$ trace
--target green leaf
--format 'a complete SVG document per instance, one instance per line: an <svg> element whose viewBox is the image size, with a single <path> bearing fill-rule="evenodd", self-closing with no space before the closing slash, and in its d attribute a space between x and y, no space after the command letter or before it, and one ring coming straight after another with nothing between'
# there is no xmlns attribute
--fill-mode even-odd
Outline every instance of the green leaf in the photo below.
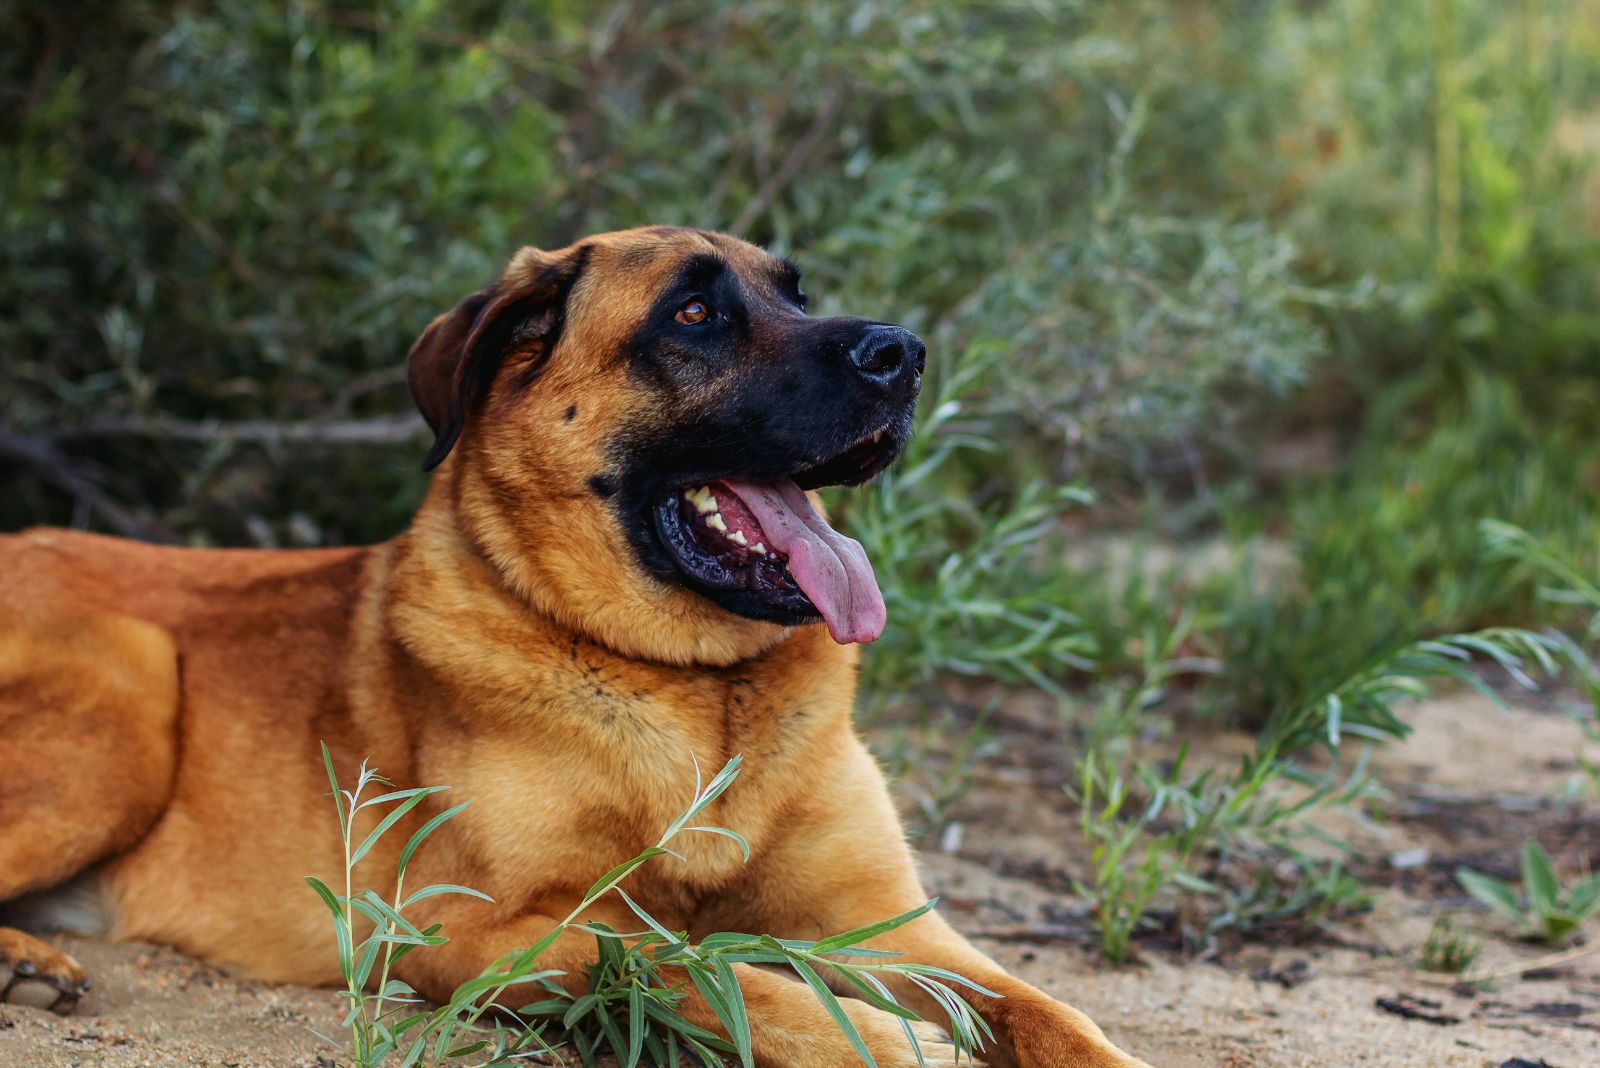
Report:
<svg viewBox="0 0 1600 1068"><path fill-rule="evenodd" d="M751 851L747 840L740 834L727 828L715 826L696 825L684 827L684 831L701 832L722 836L733 840L740 848L745 862L749 862Z"/></svg>
<svg viewBox="0 0 1600 1068"><path fill-rule="evenodd" d="M861 992L862 999L882 1010L899 1017L910 1020L921 1019L915 1012L898 1003L883 984L871 972L861 972L845 967L836 967L836 974Z"/></svg>
<svg viewBox="0 0 1600 1068"><path fill-rule="evenodd" d="M646 1016L643 1010L641 986L636 983L630 985L628 993L628 1002L629 1008L628 1019L629 1029L626 1056L623 1062L623 1068L635 1068L643 1050Z"/></svg>
<svg viewBox="0 0 1600 1068"><path fill-rule="evenodd" d="M325 770L331 786L341 826L341 834L343 834L347 815L344 801L334 768L329 749L324 740L320 745Z"/></svg>
<svg viewBox="0 0 1600 1068"><path fill-rule="evenodd" d="M442 924L436 923L424 929L422 933L425 940L422 944L429 945L438 945L443 944L449 940L436 934L442 928ZM391 955L390 960L391 965L399 961L413 950L418 947L419 943L408 943L398 945Z"/></svg>
<svg viewBox="0 0 1600 1068"><path fill-rule="evenodd" d="M742 755L735 754L717 775L701 790L699 782L700 773L698 762L691 752L691 758L694 762L696 777L696 793L689 807L672 822L663 834L661 842L665 843L678 833L697 815L707 807L729 787L737 776L742 762Z"/></svg>
<svg viewBox="0 0 1600 1068"><path fill-rule="evenodd" d="M643 1005L644 1011L653 1019L671 1031L682 1035L687 1042L716 1049L723 1052L732 1052L732 1045L720 1036L696 1025L661 1004L654 998L644 1000ZM709 1063L717 1063L713 1057Z"/></svg>
<svg viewBox="0 0 1600 1068"><path fill-rule="evenodd" d="M1215 896L1221 896L1224 892L1223 887L1217 883L1203 878L1185 870L1180 869L1173 872L1173 880L1176 885L1191 892Z"/></svg>
<svg viewBox="0 0 1600 1068"><path fill-rule="evenodd" d="M718 1054L726 1052L726 1043L719 1039L712 1043L686 1034L683 1039L684 1043L694 1055L701 1065L713 1068L721 1063L722 1059Z"/></svg>
<svg viewBox="0 0 1600 1068"><path fill-rule="evenodd" d="M475 1002L477 997L484 993L502 986L506 987L539 981L545 978L564 975L560 970L548 970L533 972L525 971L518 967L509 971L491 970L461 984L452 992L451 1000L443 1009L458 1009L465 1005Z"/></svg>
<svg viewBox="0 0 1600 1068"><path fill-rule="evenodd" d="M938 899L934 898L920 906L891 918L818 940L811 947L812 952L822 954L863 942L879 935L898 928L932 910L937 904Z"/></svg>
<svg viewBox="0 0 1600 1068"><path fill-rule="evenodd" d="M1564 941L1579 928L1580 924L1577 918L1567 911L1557 909L1540 915L1540 926L1543 939L1550 944L1558 944Z"/></svg>
<svg viewBox="0 0 1600 1068"><path fill-rule="evenodd" d="M1505 882L1466 868L1459 868L1455 874L1456 881L1466 892L1476 900L1513 921L1522 922L1525 918L1525 913L1515 894Z"/></svg>
<svg viewBox="0 0 1600 1068"><path fill-rule="evenodd" d="M564 1014L572 1002L573 998L569 996L549 998L522 1006L518 1010L519 1014L527 1016L551 1016Z"/></svg>
<svg viewBox="0 0 1600 1068"><path fill-rule="evenodd" d="M313 876L305 876L305 880L318 895L336 919L343 920L345 916L345 911L338 897L319 879Z"/></svg>
<svg viewBox="0 0 1600 1068"><path fill-rule="evenodd" d="M837 998L813 968L803 960L792 959L789 964L809 987L853 1047L864 1064L871 1068L876 1068L876 1063L858 1030L848 1016Z"/></svg>
<svg viewBox="0 0 1600 1068"><path fill-rule="evenodd" d="M421 844L441 825L468 807L471 802L467 801L445 810L432 817L413 834L401 851L397 864L397 874L403 876L412 857Z"/></svg>
<svg viewBox="0 0 1600 1068"><path fill-rule="evenodd" d="M1542 915L1558 909L1560 896L1559 884L1548 855L1536 841L1530 840L1524 843L1522 862L1524 888L1535 911Z"/></svg>
<svg viewBox="0 0 1600 1068"><path fill-rule="evenodd" d="M375 938L370 938L363 943L351 978L352 984L359 988L365 988L377 959L378 954L381 949L381 942Z"/></svg>
<svg viewBox="0 0 1600 1068"><path fill-rule="evenodd" d="M442 787L410 787L387 792L362 801L356 806L357 810L363 809L404 799L409 799L419 794L424 795L446 789Z"/></svg>
<svg viewBox="0 0 1600 1068"><path fill-rule="evenodd" d="M430 787L417 790L404 801L388 813L366 837L351 856L349 863L353 866L360 861L391 827L429 796L445 789L445 787Z"/></svg>
<svg viewBox="0 0 1600 1068"><path fill-rule="evenodd" d="M992 998L1002 998L1000 994L965 976L945 968L917 963L906 963L896 966L896 970L913 975L936 977L954 985L958 985Z"/></svg>
<svg viewBox="0 0 1600 1068"><path fill-rule="evenodd" d="M391 924L394 930L414 938L421 939L422 933L417 927L395 910L372 890L366 890L352 899L351 904L381 928L386 924Z"/></svg>
<svg viewBox="0 0 1600 1068"><path fill-rule="evenodd" d="M597 1007L599 1003L599 997L591 992L577 998L562 1017L562 1027L568 1030L572 1030L574 1024Z"/></svg>
<svg viewBox="0 0 1600 1068"><path fill-rule="evenodd" d="M434 884L423 888L408 896L401 904L401 910L408 908L418 902L436 896L451 894L470 896L488 902L493 903L493 899L481 891L468 887L452 884Z"/></svg>
<svg viewBox="0 0 1600 1068"><path fill-rule="evenodd" d="M677 943L682 942L684 937L669 931L636 903L634 899L619 887L616 892L630 909L656 934L667 943Z"/></svg>
<svg viewBox="0 0 1600 1068"><path fill-rule="evenodd" d="M729 1006L730 1037L741 1064L748 1068L753 1066L752 1036L746 1006L739 981L731 963L725 959L715 957L713 961L721 988L726 994Z"/></svg>
<svg viewBox="0 0 1600 1068"><path fill-rule="evenodd" d="M912 1020L901 1018L900 1023L908 1043L914 1054L919 1068L927 1068L927 1063L919 1040L911 1024ZM957 1063L959 1063L959 1049L957 1055Z"/></svg>
<svg viewBox="0 0 1600 1068"><path fill-rule="evenodd" d="M611 1013L607 1002L603 999L597 1003L595 1014L614 1055L620 1058L624 1055L627 1049L627 1042L622 1032Z"/></svg>
<svg viewBox="0 0 1600 1068"><path fill-rule="evenodd" d="M1600 875L1592 875L1576 884L1570 892L1567 899L1567 909L1581 921L1586 920L1597 911L1600 911Z"/></svg>
<svg viewBox="0 0 1600 1068"><path fill-rule="evenodd" d="M658 856L665 855L668 851L658 846L651 846L633 858L616 866L594 883L585 895L584 901L591 901L600 896L621 880L648 860Z"/></svg>
<svg viewBox="0 0 1600 1068"><path fill-rule="evenodd" d="M342 976L349 986L352 976L354 948L351 942L351 937L345 922L341 920L335 920L333 925L335 930L336 948Z"/></svg>

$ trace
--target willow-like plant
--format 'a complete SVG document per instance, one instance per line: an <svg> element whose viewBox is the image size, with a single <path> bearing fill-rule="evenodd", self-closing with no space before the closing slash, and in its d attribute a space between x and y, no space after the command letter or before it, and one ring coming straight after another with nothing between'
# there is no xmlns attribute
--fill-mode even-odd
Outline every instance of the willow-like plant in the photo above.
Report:
<svg viewBox="0 0 1600 1068"><path fill-rule="evenodd" d="M629 875L653 858L676 854L669 844L682 833L706 833L729 837L749 856L746 840L732 829L691 823L737 778L742 758L735 756L706 783L697 768L692 800L652 846L601 876L563 919L533 945L509 951L434 1007L391 971L405 955L445 943L439 924L419 927L405 916L407 909L433 896L455 894L490 899L478 890L454 884L434 884L406 893L406 872L420 846L468 804L446 808L425 821L401 847L391 893L355 888L354 868L402 819L445 786L390 789L367 798L369 788L393 786L363 761L353 788L342 790L325 744L322 756L335 799L344 851L343 894L310 875L306 880L331 912L346 1009L347 1043L320 1036L345 1052L354 1068L441 1066L481 1068L516 1064L535 1052L551 1052L554 1036L571 1043L586 1066L608 1051L624 1065L718 1064L729 1057L747 1068L753 1065L751 1025L734 965L785 965L807 985L868 1067L876 1062L824 976L849 985L864 1001L899 1018L920 1063L923 1054L911 1024L921 1018L895 998L885 980L895 976L926 992L944 1012L956 1049L969 1056L993 1035L956 988L998 996L952 971L899 960L894 954L861 945L932 910L935 902L868 926L814 941L720 932L691 944L685 932L671 932L620 888ZM586 930L597 938L597 962L589 968L587 991L576 996L561 982L564 972L539 966L542 955L568 929ZM624 933L579 920L596 902L615 892L645 924L640 932ZM692 988L710 1005L726 1034L708 1031L688 1019L681 1004ZM357 814L369 810L384 812L372 830L358 838ZM519 986L538 992L526 1005L510 993Z"/></svg>

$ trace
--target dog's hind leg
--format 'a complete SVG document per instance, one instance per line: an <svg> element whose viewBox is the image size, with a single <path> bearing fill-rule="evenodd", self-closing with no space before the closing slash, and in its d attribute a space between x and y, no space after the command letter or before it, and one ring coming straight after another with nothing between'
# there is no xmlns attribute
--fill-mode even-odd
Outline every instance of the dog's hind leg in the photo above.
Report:
<svg viewBox="0 0 1600 1068"><path fill-rule="evenodd" d="M166 630L126 616L95 615L65 622L0 628L0 902L61 883L90 865L130 847L147 831L169 801L177 748L178 673L176 648ZM0 926L0 1001L20 999L42 986L53 990L51 1008L69 1012L86 986L82 968L69 957L22 932Z"/></svg>

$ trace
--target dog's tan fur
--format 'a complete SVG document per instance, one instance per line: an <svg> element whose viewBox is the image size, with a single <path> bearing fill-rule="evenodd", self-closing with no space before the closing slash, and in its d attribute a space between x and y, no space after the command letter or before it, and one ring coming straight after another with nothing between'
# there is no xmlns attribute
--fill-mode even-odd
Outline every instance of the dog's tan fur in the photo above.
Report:
<svg viewBox="0 0 1600 1068"><path fill-rule="evenodd" d="M324 984L338 981L325 912L299 879L310 872L332 883L342 864L317 746L326 741L346 782L363 756L398 784L451 784L448 799L474 802L417 856L409 880L478 886L496 903L440 897L428 903L452 940L402 960L400 977L438 998L506 951L538 940L599 874L651 844L685 804L696 772L743 754L743 775L703 819L740 830L754 853L746 864L731 841L703 834L678 840L685 859L658 858L630 877L629 892L667 925L693 931L744 930L813 938L893 915L926 900L879 769L851 728L856 649L834 644L820 625L786 628L739 618L686 589L645 576L590 478L609 469L605 443L618 427L661 417L649 391L611 358L675 262L705 247L752 271L765 253L721 235L650 229L588 238L554 354L534 343L511 351L409 529L375 548L298 551L179 550L50 529L0 539L0 901L56 884L88 868L105 898L115 938L152 940L265 979ZM964 974L1005 996L972 998L998 1035L990 1063L1056 1068L1136 1065L1081 1014L1012 977L931 914L873 943ZM740 968L760 1064L828 1068L856 1059L806 988L765 970ZM470 324L450 313L432 323L413 351L413 378L447 380L449 354ZM880 1066L914 1064L897 1022L862 1002L848 1003ZM499 294L524 292L578 253L523 250L507 268ZM29 952L49 974L77 979L68 962L16 932L0 928L0 962ZM556 942L544 962L580 980L593 938L575 933ZM361 878L380 885L400 840L393 834L362 864ZM635 921L608 900L588 917L628 929ZM549 360L536 387L514 388L520 365ZM926 1015L939 1015L913 988L897 992ZM691 997L688 1011L710 1028L715 1016Z"/></svg>

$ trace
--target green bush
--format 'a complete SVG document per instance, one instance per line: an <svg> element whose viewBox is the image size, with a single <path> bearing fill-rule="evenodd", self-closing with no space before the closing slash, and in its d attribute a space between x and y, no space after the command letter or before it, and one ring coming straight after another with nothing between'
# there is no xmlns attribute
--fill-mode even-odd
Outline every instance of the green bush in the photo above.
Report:
<svg viewBox="0 0 1600 1068"><path fill-rule="evenodd" d="M1564 539L1591 521L1600 319L1592 296L1600 184L1581 151L1600 68L1595 0L1563 0L1506 14L1486 0L1274 2L1229 9L1156 0L1120 4L663 2L595 9L565 2L129 2L85 21L36 0L0 7L14 46L0 56L0 336L9 387L0 420L0 457L17 490L0 498L0 526L67 521L198 542L314 544L378 540L400 529L423 488L400 363L422 324L484 281L519 243L560 244L589 231L657 221L729 228L802 258L821 312L854 309L907 321L934 344L921 441L901 471L840 506L879 562L896 622L867 668L880 695L919 686L951 669L1063 687L1091 669L1114 674L1167 601L1194 593L1192 645L1229 663L1230 704L1261 712L1317 689L1393 643L1439 628L1543 617L1469 562L1475 520L1497 516ZM1181 535L1209 529L1285 537L1299 559L1295 584L1263 599L1252 584L1147 589L1136 604L1113 604L1063 558L1083 527L1134 523ZM1326 486L1284 474L1274 452L1323 433L1349 472Z"/></svg>
<svg viewBox="0 0 1600 1068"><path fill-rule="evenodd" d="M1402 435L1370 437L1355 450L1345 473L1309 489L1292 504L1283 536L1296 566L1259 593L1249 588L1251 575L1230 576L1214 593L1223 634L1217 653L1227 667L1215 688L1232 710L1253 721L1326 688L1362 662L1402 644L1441 632L1515 621L1557 621L1571 616L1537 599L1503 564L1486 557L1479 528L1485 520L1505 520L1547 536L1591 573L1600 575L1600 504L1589 487L1600 473L1600 448L1586 432L1539 418L1508 381L1474 378L1461 402L1446 403L1413 442Z"/></svg>
<svg viewBox="0 0 1600 1068"><path fill-rule="evenodd" d="M1295 267L1283 237L1186 198L1136 196L1140 157L1169 132L1139 106L1147 26L1062 4L626 4L597 21L580 5L399 1L362 5L222 0L198 6L122 4L82 34L44 3L11 3L5 15L23 46L0 59L0 127L10 164L0 179L0 332L11 380L5 427L108 474L108 494L187 539L344 542L391 534L420 490L413 444L384 439L349 463L313 443L273 448L270 436L229 433L239 419L291 423L407 411L398 364L422 324L485 280L520 242L559 244L589 231L656 221L726 227L802 254L823 312L849 307L901 319L939 338L938 361L974 345L1003 344L1054 383L1027 421L1077 448L1140 451L1174 408L1190 437L1205 438L1202 402L1297 378L1318 342L1283 294ZM35 466L26 499L7 499L4 521L69 520L73 503ZM990 412L1033 394L1031 370L994 384ZM161 420L221 420L207 441L174 440ZM300 473L308 462L326 473L314 487Z"/></svg>

